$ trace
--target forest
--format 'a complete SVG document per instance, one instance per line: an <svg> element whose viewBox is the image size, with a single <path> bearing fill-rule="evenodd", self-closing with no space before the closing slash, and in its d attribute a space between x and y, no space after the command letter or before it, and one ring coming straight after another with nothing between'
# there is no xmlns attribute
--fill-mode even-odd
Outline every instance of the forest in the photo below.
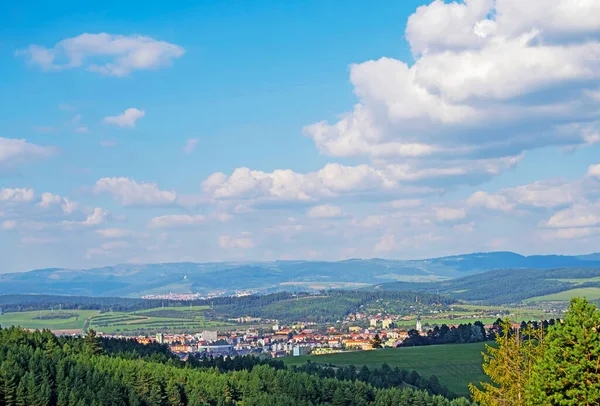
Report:
<svg viewBox="0 0 600 406"><path fill-rule="evenodd" d="M600 287L600 280L596 280L600 275L600 268L558 268L556 269L499 269L447 281L431 283L406 283L400 282L378 285L377 289L402 291L407 290L444 294L459 300L488 305L495 305L516 304L531 298L565 291L575 288Z"/></svg>
<svg viewBox="0 0 600 406"><path fill-rule="evenodd" d="M409 313L414 309L416 298L420 310L425 313L432 309L442 310L455 301L449 297L430 293L346 290L329 290L314 294L281 292L265 295L232 296L190 301L133 299L127 298L81 297L35 295L0 295L0 308L5 312L10 312L57 309L99 310L103 312L114 311L134 311L162 307L207 306L204 317L223 320L246 316L285 321L326 322L334 322L342 319L347 315L365 308L378 308L380 302L392 304L394 312Z"/></svg>
<svg viewBox="0 0 600 406"><path fill-rule="evenodd" d="M148 347L147 352L138 353L136 347L123 341L110 343L100 339L91 330L84 338L57 337L48 331L29 332L15 327L0 330L0 406L25 405L141 405L155 406L178 405L246 405L412 405L459 406L472 404L465 398L451 399L422 390L405 387L379 388L358 379L339 379L321 376L317 373L278 367L267 362L252 365L248 368L219 368L215 365L188 364L178 361L159 347Z"/></svg>

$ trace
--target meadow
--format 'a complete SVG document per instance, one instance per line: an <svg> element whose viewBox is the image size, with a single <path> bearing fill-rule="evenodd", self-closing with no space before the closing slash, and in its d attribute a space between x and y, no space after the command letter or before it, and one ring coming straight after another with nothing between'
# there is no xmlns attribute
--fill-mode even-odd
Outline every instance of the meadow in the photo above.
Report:
<svg viewBox="0 0 600 406"><path fill-rule="evenodd" d="M195 306L191 307L179 307L157 308L143 310L131 312L108 312L96 315L90 319L90 327L100 332L107 334L112 334L119 333L125 335L152 334L158 332L173 332L178 333L195 332L199 332L203 330L214 330L225 327L231 327L234 325L225 323L208 320L205 313L210 308L207 306Z"/></svg>
<svg viewBox="0 0 600 406"><path fill-rule="evenodd" d="M573 297L585 297L589 300L593 300L600 299L600 288L592 287L588 287L586 288L576 288L553 294L535 297L528 299L527 302L554 301L569 301Z"/></svg>
<svg viewBox="0 0 600 406"><path fill-rule="evenodd" d="M464 396L468 396L468 383L486 380L482 367L483 358L481 353L485 348L485 343L474 343L470 344L454 344L399 348L370 351L362 351L313 356L291 357L281 358L287 365L300 365L308 361L322 364L366 366L371 367L380 367L384 362L393 367L397 366L403 369L416 371L423 376L436 375L442 384L455 393Z"/></svg>
<svg viewBox="0 0 600 406"><path fill-rule="evenodd" d="M0 316L0 326L4 327L13 326L19 326L30 329L50 329L54 331L81 331L84 327L87 319L100 313L94 310L78 310L56 311L45 310L41 311L17 312L6 313Z"/></svg>
<svg viewBox="0 0 600 406"><path fill-rule="evenodd" d="M30 329L49 329L56 332L60 331L74 333L81 332L86 328L92 328L99 332L107 334L139 335L160 332L171 332L175 333L198 332L205 330L214 330L229 327L234 327L236 323L226 323L213 321L206 319L205 312L210 308L206 306L194 306L192 307L179 307L157 308L128 312L103 312L92 310L83 310L12 312L0 316L0 326L19 326Z"/></svg>

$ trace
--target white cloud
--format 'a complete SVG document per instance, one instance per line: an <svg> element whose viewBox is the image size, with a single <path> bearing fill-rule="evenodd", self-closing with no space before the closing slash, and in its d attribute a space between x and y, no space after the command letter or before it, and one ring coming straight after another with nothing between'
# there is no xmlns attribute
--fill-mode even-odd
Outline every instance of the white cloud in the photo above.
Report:
<svg viewBox="0 0 600 406"><path fill-rule="evenodd" d="M500 195L491 194L481 191L476 192L467 199L467 205L475 207L484 207L492 210L509 211L513 209L514 205L508 201L507 197Z"/></svg>
<svg viewBox="0 0 600 406"><path fill-rule="evenodd" d="M248 249L253 248L255 244L251 238L247 235L240 237L220 236L218 240L220 247L226 249Z"/></svg>
<svg viewBox="0 0 600 406"><path fill-rule="evenodd" d="M109 214L107 210L100 208L95 208L91 214L87 216L83 223L82 224L86 226L93 226L103 224L106 220Z"/></svg>
<svg viewBox="0 0 600 406"><path fill-rule="evenodd" d="M137 121L145 116L145 111L134 108L128 108L122 113L116 116L108 116L104 118L104 123L108 124L112 124L116 125L120 127L127 127L134 128Z"/></svg>
<svg viewBox="0 0 600 406"><path fill-rule="evenodd" d="M17 224L15 220L4 220L0 225L0 229L6 231L15 229Z"/></svg>
<svg viewBox="0 0 600 406"><path fill-rule="evenodd" d="M203 182L202 187L205 193L217 199L248 198L285 201L315 201L324 197L330 197L347 194L355 194L384 189L393 189L397 184L383 171L374 169L366 165L352 166L346 166L339 164L327 164L324 168L318 171L305 174L295 172L291 170L276 170L272 172L253 171L247 168L238 168L229 176L219 172L211 175Z"/></svg>
<svg viewBox="0 0 600 406"><path fill-rule="evenodd" d="M559 180L547 180L545 181L538 181L530 184L504 189L492 194L479 191L470 196L467 202L470 206L474 206L485 207L492 210L510 211L519 206L525 206L537 208L551 208L568 205L581 200L583 195L579 182L569 183Z"/></svg>
<svg viewBox="0 0 600 406"><path fill-rule="evenodd" d="M184 145L183 152L187 154L188 154L192 153L195 149L199 141L199 139L197 138L189 138L186 142L185 147Z"/></svg>
<svg viewBox="0 0 600 406"><path fill-rule="evenodd" d="M415 55L415 63L410 65L402 61L386 57L350 66L350 78L359 101L352 110L333 123L320 122L306 127L304 133L312 138L321 152L334 157L362 157L371 159L376 167L389 162L399 167L390 169L396 180L413 181L419 179L445 177L447 186L458 183L477 183L514 166L527 150L553 145L574 146L600 142L600 112L596 95L600 72L600 44L598 40L600 9L594 1L571 2L566 0L533 1L509 0L475 0L448 3L438 0L418 9L408 20L406 35ZM570 35L560 42L555 34ZM577 22L580 18L584 21L580 27Z"/></svg>
<svg viewBox="0 0 600 406"><path fill-rule="evenodd" d="M79 126L81 127L77 127L75 130L77 133L86 134L90 133L89 132L89 130L87 126Z"/></svg>
<svg viewBox="0 0 600 406"><path fill-rule="evenodd" d="M109 213L107 210L100 208L94 208L92 212L88 215L87 215L85 219L81 221L66 220L62 222L66 226L76 226L91 227L104 224L108 219Z"/></svg>
<svg viewBox="0 0 600 406"><path fill-rule="evenodd" d="M0 201L19 202L28 202L32 201L35 197L35 193L33 189L29 188L4 188L0 190Z"/></svg>
<svg viewBox="0 0 600 406"><path fill-rule="evenodd" d="M56 204L60 204L62 200L61 196L52 194L53 193L46 192L41 195L41 200L39 204L40 207L47 208L51 206Z"/></svg>
<svg viewBox="0 0 600 406"><path fill-rule="evenodd" d="M450 221L454 221L462 219L466 217L466 210L463 208L439 207L434 209L435 216L437 220L441 222Z"/></svg>
<svg viewBox="0 0 600 406"><path fill-rule="evenodd" d="M170 205L174 203L176 199L176 193L174 192L160 190L155 183L136 182L135 180L124 177L114 178L103 178L97 181L93 189L95 193L106 193L110 194L124 206L137 206L158 207Z"/></svg>
<svg viewBox="0 0 600 406"><path fill-rule="evenodd" d="M131 231L125 229L113 228L109 228L107 229L103 229L95 230L95 232L103 238L112 239L127 237L131 235Z"/></svg>
<svg viewBox="0 0 600 406"><path fill-rule="evenodd" d="M588 227L598 225L600 224L600 203L595 204L576 204L571 207L560 211L551 216L545 223L546 226L556 228Z"/></svg>
<svg viewBox="0 0 600 406"><path fill-rule="evenodd" d="M310 208L308 211L307 216L315 218L329 218L340 217L344 215L342 208L337 206L327 205L321 205Z"/></svg>
<svg viewBox="0 0 600 406"><path fill-rule="evenodd" d="M375 246L374 251L378 253L386 252L390 252L396 248L396 237L392 234L387 234L383 235Z"/></svg>
<svg viewBox="0 0 600 406"><path fill-rule="evenodd" d="M183 227L196 226L204 223L206 219L201 215L194 215L182 214L180 215L167 215L155 217L151 219L148 226L151 228L178 228Z"/></svg>
<svg viewBox="0 0 600 406"><path fill-rule="evenodd" d="M136 35L126 36L103 33L95 34L84 33L76 37L64 39L56 44L51 49L38 45L30 45L27 49L19 50L15 54L25 56L30 63L38 65L45 70L59 70L83 67L90 71L112 76L123 77L137 70L155 69L170 66L173 60L181 57L185 52L182 47L163 41L159 41L147 36Z"/></svg>
<svg viewBox="0 0 600 406"><path fill-rule="evenodd" d="M12 167L23 164L47 158L56 154L57 150L53 147L45 147L29 143L23 139L12 139L0 137L0 167Z"/></svg>
<svg viewBox="0 0 600 406"><path fill-rule="evenodd" d="M61 207L64 213L68 215L69 214L73 213L74 211L78 209L79 205L77 202L72 201L67 198L63 197Z"/></svg>
<svg viewBox="0 0 600 406"><path fill-rule="evenodd" d="M556 239L576 239L588 237L600 234L600 228L594 227L585 227L583 228L563 228L550 231L544 235L545 238Z"/></svg>
<svg viewBox="0 0 600 406"><path fill-rule="evenodd" d="M587 175L590 176L594 177L600 180L600 164L595 164L597 165L591 165L588 169Z"/></svg>

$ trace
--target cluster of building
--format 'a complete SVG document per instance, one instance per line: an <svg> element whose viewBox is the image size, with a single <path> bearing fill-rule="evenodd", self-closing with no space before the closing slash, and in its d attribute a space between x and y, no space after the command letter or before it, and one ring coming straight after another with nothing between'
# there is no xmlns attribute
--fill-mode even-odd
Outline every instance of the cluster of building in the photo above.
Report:
<svg viewBox="0 0 600 406"><path fill-rule="evenodd" d="M343 332L334 327L319 330L310 325L298 324L287 326L274 325L271 331L266 332L253 329L241 330L224 333L219 333L215 331L206 331L196 334L157 334L153 336L134 337L138 342L147 344L153 342L168 345L172 352L184 358L189 354L194 354L216 356L241 356L250 354L278 358L288 356L299 356L311 354L323 354L347 351L362 350L369 350L381 347L395 347L408 337L408 332L393 327L392 323L384 320L383 322L373 322L370 327L351 326Z"/></svg>

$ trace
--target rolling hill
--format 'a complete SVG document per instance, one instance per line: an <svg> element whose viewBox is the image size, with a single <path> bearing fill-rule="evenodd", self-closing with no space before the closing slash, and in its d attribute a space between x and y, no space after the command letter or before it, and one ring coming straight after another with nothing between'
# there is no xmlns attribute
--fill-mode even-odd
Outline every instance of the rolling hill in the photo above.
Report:
<svg viewBox="0 0 600 406"><path fill-rule="evenodd" d="M531 269L576 268L581 269L600 268L600 260L598 254L583 256L569 256L547 255L525 256L509 252L491 252L417 260L357 259L334 262L306 261L240 262L205 263L124 264L90 269L66 269L58 268L44 269L21 273L0 273L0 294L18 293L84 295L89 296L119 296L138 297L145 294L160 293L213 293L228 294L243 290L257 292L294 291L312 291L333 288L358 288L374 285L381 285L383 289L441 289L440 293L462 290L461 283L477 285L477 281L487 281L487 276L480 275L487 271L498 269ZM540 294L556 293L560 291L540 290ZM476 293L475 288L469 288L470 293Z"/></svg>
<svg viewBox="0 0 600 406"><path fill-rule="evenodd" d="M572 296L585 295L589 300L600 299L600 267L595 268L567 268L545 269L499 269L446 281L429 283L409 283L399 282L379 284L373 288L381 290L402 291L409 290L444 294L459 300L491 305L517 304L525 301L529 303L547 301L568 301Z"/></svg>

